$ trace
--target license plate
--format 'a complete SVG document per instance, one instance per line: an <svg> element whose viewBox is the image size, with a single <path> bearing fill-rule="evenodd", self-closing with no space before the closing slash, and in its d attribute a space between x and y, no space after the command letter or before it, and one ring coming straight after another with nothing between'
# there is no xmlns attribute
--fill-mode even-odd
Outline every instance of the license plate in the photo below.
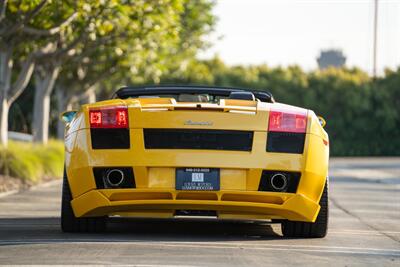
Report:
<svg viewBox="0 0 400 267"><path fill-rule="evenodd" d="M211 168L176 168L176 190L186 190L209 191L215 191L220 190L220 174L219 169Z"/></svg>

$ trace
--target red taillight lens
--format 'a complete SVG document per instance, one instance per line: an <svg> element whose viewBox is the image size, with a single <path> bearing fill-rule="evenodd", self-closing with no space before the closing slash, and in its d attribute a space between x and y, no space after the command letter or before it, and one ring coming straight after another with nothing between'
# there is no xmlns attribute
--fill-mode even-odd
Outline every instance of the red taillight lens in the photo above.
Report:
<svg viewBox="0 0 400 267"><path fill-rule="evenodd" d="M128 125L128 114L127 109L123 109L125 110L117 110L116 115L116 124L119 126L123 127L127 127Z"/></svg>
<svg viewBox="0 0 400 267"><path fill-rule="evenodd" d="M102 123L102 116L101 111L90 111L90 126L93 127L100 127Z"/></svg>
<svg viewBox="0 0 400 267"><path fill-rule="evenodd" d="M128 128L128 109L125 107L109 107L101 109L93 110L89 110L90 126L92 128Z"/></svg>
<svg viewBox="0 0 400 267"><path fill-rule="evenodd" d="M305 111L304 113L295 111L287 110L280 111L276 110L271 110L269 116L269 131L274 132L285 132L302 133L306 133L307 121L307 114Z"/></svg>

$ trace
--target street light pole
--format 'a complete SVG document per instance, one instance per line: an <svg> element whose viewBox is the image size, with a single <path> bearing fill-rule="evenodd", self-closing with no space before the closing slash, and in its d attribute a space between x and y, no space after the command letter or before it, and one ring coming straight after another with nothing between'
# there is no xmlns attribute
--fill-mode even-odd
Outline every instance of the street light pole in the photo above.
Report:
<svg viewBox="0 0 400 267"><path fill-rule="evenodd" d="M373 77L376 78L377 76L377 43L378 25L378 0L375 0L374 3L374 28L373 53Z"/></svg>

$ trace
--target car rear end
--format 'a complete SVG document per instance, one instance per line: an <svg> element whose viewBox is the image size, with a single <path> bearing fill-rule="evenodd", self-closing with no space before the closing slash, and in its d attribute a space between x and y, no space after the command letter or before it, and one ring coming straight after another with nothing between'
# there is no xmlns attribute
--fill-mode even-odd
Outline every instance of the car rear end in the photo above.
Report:
<svg viewBox="0 0 400 267"><path fill-rule="evenodd" d="M71 203L75 217L114 216L168 218L180 215L212 215L222 219L286 219L295 221L312 222L316 220L320 207L319 203L327 177L329 150L327 135L312 111L282 104L257 101L222 99L217 103L200 103L178 102L173 98L137 98L133 99L116 99L83 106L81 111L68 126L66 138L66 170L72 197Z"/></svg>

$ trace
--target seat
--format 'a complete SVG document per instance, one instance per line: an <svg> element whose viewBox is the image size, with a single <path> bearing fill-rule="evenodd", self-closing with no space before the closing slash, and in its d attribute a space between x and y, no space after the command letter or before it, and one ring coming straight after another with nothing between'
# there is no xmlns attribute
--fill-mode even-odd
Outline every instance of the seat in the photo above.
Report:
<svg viewBox="0 0 400 267"><path fill-rule="evenodd" d="M180 94L178 97L178 102L203 102L200 96L201 95L187 94Z"/></svg>
<svg viewBox="0 0 400 267"><path fill-rule="evenodd" d="M239 91L235 92L231 92L229 96L229 99L245 100L254 101L256 100L254 94L250 92L242 91Z"/></svg>

